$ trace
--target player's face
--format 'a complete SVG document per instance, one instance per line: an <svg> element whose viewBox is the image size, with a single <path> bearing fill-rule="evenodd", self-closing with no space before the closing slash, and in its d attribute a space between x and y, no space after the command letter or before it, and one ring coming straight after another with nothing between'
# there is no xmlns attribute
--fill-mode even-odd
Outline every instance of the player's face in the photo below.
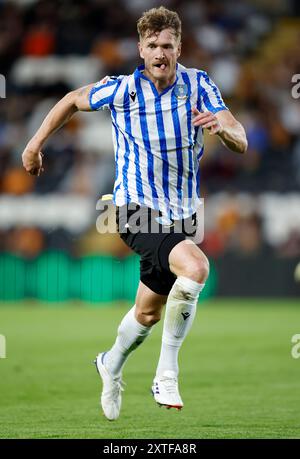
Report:
<svg viewBox="0 0 300 459"><path fill-rule="evenodd" d="M176 67L177 60L180 54L181 47L181 43L175 36L171 29L165 29L161 31L143 38L139 44L139 50L141 58L144 59L145 69L145 75L154 82L158 82L160 86L167 86L175 81Z"/></svg>

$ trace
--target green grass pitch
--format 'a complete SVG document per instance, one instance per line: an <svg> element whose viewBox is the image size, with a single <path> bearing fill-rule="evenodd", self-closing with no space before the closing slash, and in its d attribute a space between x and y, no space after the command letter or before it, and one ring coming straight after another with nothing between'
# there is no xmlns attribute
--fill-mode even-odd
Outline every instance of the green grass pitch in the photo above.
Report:
<svg viewBox="0 0 300 459"><path fill-rule="evenodd" d="M291 357L292 336L300 332L300 306L298 301L278 300L218 300L201 302L192 330L180 352L180 387L185 406L181 412L159 408L150 396L150 388L159 354L162 324L158 324L149 338L129 359L123 375L127 387L123 395L123 405L120 418L114 422L106 421L99 407L100 381L92 362L97 353L108 348L112 344L119 321L127 309L117 305L113 307L71 306L51 306L26 303L19 305L0 305L0 333L6 337L7 357L0 360L0 438L135 438L152 439L175 438L181 439L222 438L300 438L300 360Z"/></svg>

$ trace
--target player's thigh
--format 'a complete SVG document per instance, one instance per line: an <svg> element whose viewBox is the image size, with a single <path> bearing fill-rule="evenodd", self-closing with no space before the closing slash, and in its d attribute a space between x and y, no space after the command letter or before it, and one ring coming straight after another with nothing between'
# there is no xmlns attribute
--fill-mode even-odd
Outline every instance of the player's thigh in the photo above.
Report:
<svg viewBox="0 0 300 459"><path fill-rule="evenodd" d="M145 325L152 325L160 320L162 310L167 300L167 295L158 294L153 291L148 287L140 281L137 293L135 302L136 306L136 317L139 322Z"/></svg>
<svg viewBox="0 0 300 459"><path fill-rule="evenodd" d="M208 276L209 272L209 262L206 256L203 252L195 243L188 239L180 242L170 251L169 257L169 264L171 272L177 276L185 276L190 278L198 282L204 282Z"/></svg>

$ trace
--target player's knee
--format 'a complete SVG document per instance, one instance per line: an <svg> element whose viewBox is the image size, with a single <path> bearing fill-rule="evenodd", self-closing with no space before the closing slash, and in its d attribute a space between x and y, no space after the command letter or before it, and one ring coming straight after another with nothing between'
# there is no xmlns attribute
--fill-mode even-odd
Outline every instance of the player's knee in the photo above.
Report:
<svg viewBox="0 0 300 459"><path fill-rule="evenodd" d="M199 283L205 283L208 277L209 273L209 263L208 259L204 256L200 256L202 257L194 257L185 264L182 271L184 272L180 275L182 275Z"/></svg>
<svg viewBox="0 0 300 459"><path fill-rule="evenodd" d="M150 311L152 312L137 312L137 319L141 324L145 326L150 327L156 324L161 319L161 315L160 312L154 312Z"/></svg>

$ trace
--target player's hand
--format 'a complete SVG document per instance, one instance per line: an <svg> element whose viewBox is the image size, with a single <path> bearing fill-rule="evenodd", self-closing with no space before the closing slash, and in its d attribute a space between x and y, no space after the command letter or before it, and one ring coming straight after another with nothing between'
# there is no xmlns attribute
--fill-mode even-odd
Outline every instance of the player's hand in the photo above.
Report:
<svg viewBox="0 0 300 459"><path fill-rule="evenodd" d="M40 175L44 170L42 166L42 162L43 154L41 151L30 149L30 147L26 147L22 155L22 159L23 165L26 171L31 175L40 176Z"/></svg>
<svg viewBox="0 0 300 459"><path fill-rule="evenodd" d="M209 130L209 135L220 134L222 131L222 126L215 114L212 113L208 111L206 112L200 112L197 108L193 107L192 112L194 116L193 122L194 126L200 126Z"/></svg>

